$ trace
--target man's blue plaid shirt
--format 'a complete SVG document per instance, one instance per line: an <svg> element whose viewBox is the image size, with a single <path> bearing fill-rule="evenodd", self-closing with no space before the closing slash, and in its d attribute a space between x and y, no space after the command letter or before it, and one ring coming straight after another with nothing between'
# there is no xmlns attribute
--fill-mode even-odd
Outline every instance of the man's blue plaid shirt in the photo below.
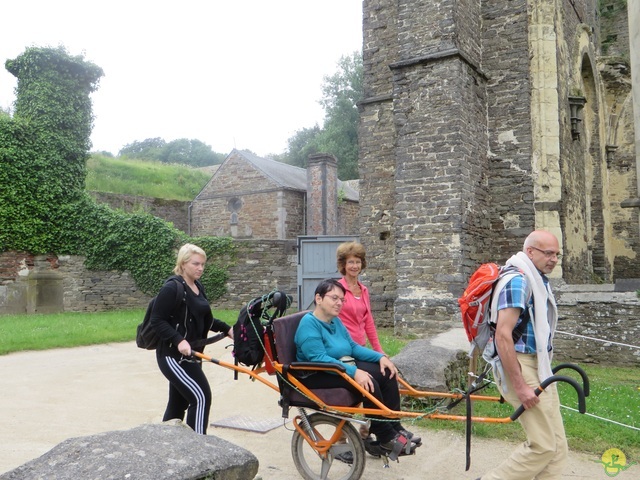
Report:
<svg viewBox="0 0 640 480"><path fill-rule="evenodd" d="M532 354L536 354L536 342L533 328L533 324L530 320L530 316L534 314L534 306L532 294L527 300L527 281L525 275L518 275L513 277L499 294L497 310L508 308L517 308L522 311L516 324L516 328L524 322L526 322L526 327L521 337L515 344L515 351L519 353ZM548 281L546 276L542 275L543 281L546 287ZM549 342L549 350L551 350L551 342Z"/></svg>

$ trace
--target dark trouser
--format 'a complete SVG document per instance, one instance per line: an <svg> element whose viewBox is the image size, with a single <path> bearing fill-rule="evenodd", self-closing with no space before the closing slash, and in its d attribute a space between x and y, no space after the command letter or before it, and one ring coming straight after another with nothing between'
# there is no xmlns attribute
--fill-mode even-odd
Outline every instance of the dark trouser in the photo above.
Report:
<svg viewBox="0 0 640 480"><path fill-rule="evenodd" d="M211 403L211 390L207 379L202 369L202 363L184 361L180 363L172 357L158 355L157 359L160 370L169 381L169 397L163 420L177 419L184 420L186 411L186 422L196 433L206 434Z"/></svg>
<svg viewBox="0 0 640 480"><path fill-rule="evenodd" d="M356 361L357 368L366 371L371 375L374 387L372 394L377 400L381 401L384 405L393 410L400 410L400 396L398 388L397 378L389 378L389 371L385 370L384 376L380 371L380 365L376 363L364 362ZM347 388L358 393L360 392L345 380L331 373L318 372L300 380L304 385L311 389L318 388ZM376 435L376 439L381 442L386 442L394 438L397 428L400 428L400 422L396 420L392 421L386 420L378 416L370 416L371 422L370 432ZM362 405L366 408L377 408L373 403L365 397ZM375 420L379 418L382 420Z"/></svg>

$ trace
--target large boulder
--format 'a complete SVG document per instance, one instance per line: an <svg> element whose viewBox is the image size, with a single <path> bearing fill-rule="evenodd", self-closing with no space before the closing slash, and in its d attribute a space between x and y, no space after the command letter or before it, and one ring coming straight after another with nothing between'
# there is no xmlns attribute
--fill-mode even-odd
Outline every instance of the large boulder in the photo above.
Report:
<svg viewBox="0 0 640 480"><path fill-rule="evenodd" d="M258 459L248 451L214 436L196 434L179 421L172 424L149 424L128 430L107 432L89 436L73 438L64 441L42 456L0 476L0 480L98 480L119 479L152 480L245 480L254 478L258 470Z"/></svg>
<svg viewBox="0 0 640 480"><path fill-rule="evenodd" d="M392 360L401 373L403 378L413 387L420 390L447 392L457 388L465 388L469 369L469 360L468 356L469 344L463 329L453 329L431 338L415 340L408 343L398 355L394 356Z"/></svg>

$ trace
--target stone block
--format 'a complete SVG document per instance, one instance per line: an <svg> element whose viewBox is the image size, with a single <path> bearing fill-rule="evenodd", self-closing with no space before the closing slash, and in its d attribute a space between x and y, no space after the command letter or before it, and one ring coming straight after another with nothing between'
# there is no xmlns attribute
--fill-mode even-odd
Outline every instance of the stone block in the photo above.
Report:
<svg viewBox="0 0 640 480"><path fill-rule="evenodd" d="M68 439L40 457L0 476L0 480L68 480L89 479L96 480L119 479L154 480L201 480L214 478L218 480L245 480L254 478L258 470L258 460L253 454L242 448L214 436L197 434L180 422L169 424L149 424L128 430L107 432L95 435Z"/></svg>
<svg viewBox="0 0 640 480"><path fill-rule="evenodd" d="M469 366L469 359L467 354L469 346L463 329L455 328L431 338L415 340L408 343L402 351L392 359L406 381L415 388L423 390L447 392L457 388L465 388Z"/></svg>

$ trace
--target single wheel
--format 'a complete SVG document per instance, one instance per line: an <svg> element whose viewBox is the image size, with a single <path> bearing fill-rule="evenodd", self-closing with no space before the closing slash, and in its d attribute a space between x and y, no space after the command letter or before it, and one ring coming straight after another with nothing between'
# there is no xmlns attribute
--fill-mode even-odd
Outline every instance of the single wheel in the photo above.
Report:
<svg viewBox="0 0 640 480"><path fill-rule="evenodd" d="M365 452L363 442L358 432L351 423L346 422L342 428L343 438L332 445L324 459L317 453L297 430L293 433L291 448L294 462L298 471L305 480L357 480L361 478L365 465ZM314 413L308 417L312 432L318 441L329 440L333 435L342 420L319 413ZM306 432L313 439L311 432ZM302 419L300 424L304 425Z"/></svg>

